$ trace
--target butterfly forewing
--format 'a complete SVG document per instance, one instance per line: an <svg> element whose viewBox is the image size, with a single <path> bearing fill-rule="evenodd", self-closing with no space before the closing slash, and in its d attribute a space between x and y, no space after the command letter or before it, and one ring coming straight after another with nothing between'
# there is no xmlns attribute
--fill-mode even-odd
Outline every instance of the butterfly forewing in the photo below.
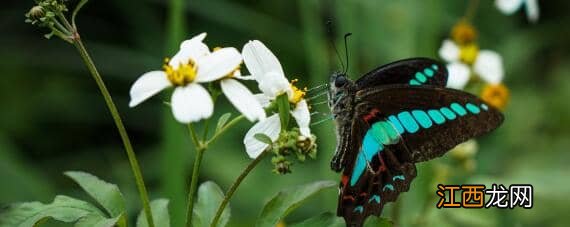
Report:
<svg viewBox="0 0 570 227"><path fill-rule="evenodd" d="M398 61L385 65L379 67L371 71L363 76L355 82L358 88L359 89L363 89L375 87L381 85L398 84L417 85L429 85L443 87L446 85L448 75L445 66L439 62L428 58L412 58Z"/></svg>
<svg viewBox="0 0 570 227"><path fill-rule="evenodd" d="M360 103L355 107L355 112L366 111L372 108L378 108L398 130L406 142L406 146L411 150L414 162L426 161L442 155L455 146L471 138L483 135L497 128L503 122L503 115L495 108L487 104L476 96L458 90L429 86L391 85L357 92L356 98Z"/></svg>

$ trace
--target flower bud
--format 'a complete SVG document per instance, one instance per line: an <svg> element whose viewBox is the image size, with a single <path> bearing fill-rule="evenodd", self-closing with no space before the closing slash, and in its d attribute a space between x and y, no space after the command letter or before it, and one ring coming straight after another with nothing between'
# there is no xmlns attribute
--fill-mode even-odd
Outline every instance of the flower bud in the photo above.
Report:
<svg viewBox="0 0 570 227"><path fill-rule="evenodd" d="M274 166L273 172L277 174L281 174L283 175L291 172L290 166L293 164L287 160L284 156L274 156L271 161Z"/></svg>
<svg viewBox="0 0 570 227"><path fill-rule="evenodd" d="M33 7L29 11L26 16L30 19L33 20L39 20L43 17L45 16L45 12L43 7L38 5L37 5Z"/></svg>

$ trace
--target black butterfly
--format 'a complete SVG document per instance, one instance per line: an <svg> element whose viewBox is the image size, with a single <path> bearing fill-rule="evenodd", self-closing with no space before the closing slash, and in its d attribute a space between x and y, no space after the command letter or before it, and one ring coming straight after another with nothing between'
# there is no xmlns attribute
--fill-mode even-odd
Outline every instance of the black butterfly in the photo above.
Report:
<svg viewBox="0 0 570 227"><path fill-rule="evenodd" d="M330 77L329 104L337 126L337 144L336 152L331 162L331 168L338 172L342 171L339 193L337 216L343 216L348 226L361 226L369 214L380 215L385 203L397 200L398 194L409 190L410 184L416 175L415 163L431 160L442 155L455 146L469 139L492 131L502 123L503 117L499 111L475 96L458 90L445 88L447 80L447 70L441 63L427 58L414 58L399 61L382 66L366 74L354 82L347 78L346 73L335 73Z"/></svg>

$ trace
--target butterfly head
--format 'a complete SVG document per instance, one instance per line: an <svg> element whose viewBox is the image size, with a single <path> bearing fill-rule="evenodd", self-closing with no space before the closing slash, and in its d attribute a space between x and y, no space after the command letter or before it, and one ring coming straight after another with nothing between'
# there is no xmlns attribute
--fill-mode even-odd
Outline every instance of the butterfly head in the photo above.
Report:
<svg viewBox="0 0 570 227"><path fill-rule="evenodd" d="M330 76L329 97L329 103L331 107L335 106L342 98L343 97L347 95L354 85L354 82L348 78L346 74L342 72L335 72Z"/></svg>

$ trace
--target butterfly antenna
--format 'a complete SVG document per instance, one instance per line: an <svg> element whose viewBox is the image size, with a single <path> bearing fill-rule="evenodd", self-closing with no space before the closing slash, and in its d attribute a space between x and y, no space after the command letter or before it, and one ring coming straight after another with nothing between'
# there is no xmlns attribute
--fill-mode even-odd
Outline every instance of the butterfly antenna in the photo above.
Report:
<svg viewBox="0 0 570 227"><path fill-rule="evenodd" d="M311 104L311 106L316 106L324 104L326 104L330 101L326 100L324 101L323 101Z"/></svg>
<svg viewBox="0 0 570 227"><path fill-rule="evenodd" d="M329 116L323 119L319 120L316 122L310 124L310 126L315 126L321 124L325 122L333 119L335 117L332 115Z"/></svg>
<svg viewBox="0 0 570 227"><path fill-rule="evenodd" d="M329 39L329 43L333 49L334 49L339 62L341 64L341 68L343 72L345 69L345 67L343 63L342 59L338 50L335 44L333 38ZM332 26L332 21L329 19L326 24L327 26L327 32L328 32L330 37L333 37Z"/></svg>
<svg viewBox="0 0 570 227"><path fill-rule="evenodd" d="M327 89L329 85L328 83L324 83L326 84L319 85L309 89L305 92L308 92L306 93L319 92L324 89Z"/></svg>
<svg viewBox="0 0 570 227"><path fill-rule="evenodd" d="M346 67L344 73L346 74L348 72L349 64L349 58L348 45L347 43L348 37L352 35L352 33L346 33L344 36L345 53L346 61Z"/></svg>

